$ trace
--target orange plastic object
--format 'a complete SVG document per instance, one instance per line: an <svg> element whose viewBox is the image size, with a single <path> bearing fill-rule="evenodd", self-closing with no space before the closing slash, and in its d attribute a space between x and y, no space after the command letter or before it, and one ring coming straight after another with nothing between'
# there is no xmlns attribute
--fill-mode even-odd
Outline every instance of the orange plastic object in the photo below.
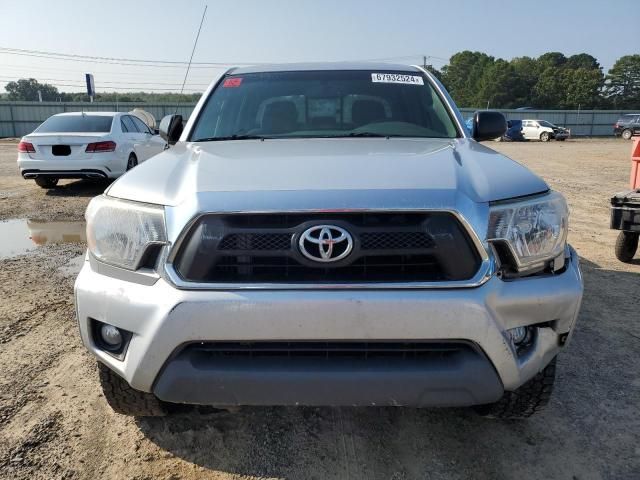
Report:
<svg viewBox="0 0 640 480"><path fill-rule="evenodd" d="M632 167L631 165L630 185L631 189L640 189L640 137L635 137L637 138L633 138L633 147L631 157Z"/></svg>

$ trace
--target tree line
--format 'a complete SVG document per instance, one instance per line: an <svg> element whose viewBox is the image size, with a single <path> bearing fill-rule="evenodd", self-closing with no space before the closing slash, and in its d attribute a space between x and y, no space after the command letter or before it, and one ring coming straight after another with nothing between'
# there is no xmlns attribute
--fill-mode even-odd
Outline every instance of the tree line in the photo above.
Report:
<svg viewBox="0 0 640 480"><path fill-rule="evenodd" d="M536 58L523 56L507 60L493 57L481 52L463 51L453 55L448 64L439 70L429 67L443 83L459 106L477 108L507 108L530 107L544 109L640 109L640 55L629 55L620 57L606 75L595 57L585 53L567 56L559 52L548 52Z"/></svg>
<svg viewBox="0 0 640 480"><path fill-rule="evenodd" d="M530 107L544 109L640 109L640 54L621 56L606 74L595 57L585 53L576 54L568 57L559 52L549 52L535 58L525 56L514 58L508 61L479 52L463 51L453 55L448 64L439 70L431 66L427 66L445 85L458 106L476 108L507 108ZM73 93L61 92L53 85L41 83L31 78L7 83L5 87L7 93L3 99L21 101L38 101L40 92L43 101L88 101L86 93L80 92ZM140 103L163 102L195 102L202 94L155 93L145 92L129 93L97 93L95 100L99 102L131 102Z"/></svg>
<svg viewBox="0 0 640 480"><path fill-rule="evenodd" d="M89 100L86 92L61 92L54 85L38 82L34 77L6 83L5 89L7 93L1 100L18 101L38 101L41 95L42 101L57 102L85 102ZM202 93L184 94L170 92L164 93L142 92L110 93L96 93L94 101L98 102L164 103L195 103L200 97Z"/></svg>

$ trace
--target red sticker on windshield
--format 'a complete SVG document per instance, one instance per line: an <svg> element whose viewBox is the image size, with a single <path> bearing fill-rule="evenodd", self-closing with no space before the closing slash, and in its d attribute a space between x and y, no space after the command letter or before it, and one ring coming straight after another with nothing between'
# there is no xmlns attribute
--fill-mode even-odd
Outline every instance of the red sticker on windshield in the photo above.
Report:
<svg viewBox="0 0 640 480"><path fill-rule="evenodd" d="M240 77L234 77L232 78L228 78L223 82L223 86L224 88L228 88L239 87L240 86L242 82L242 78Z"/></svg>

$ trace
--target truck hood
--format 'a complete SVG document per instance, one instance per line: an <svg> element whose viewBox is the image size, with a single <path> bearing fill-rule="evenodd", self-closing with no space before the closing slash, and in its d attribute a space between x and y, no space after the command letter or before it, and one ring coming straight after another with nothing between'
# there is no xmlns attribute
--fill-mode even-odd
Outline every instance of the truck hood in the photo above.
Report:
<svg viewBox="0 0 640 480"><path fill-rule="evenodd" d="M229 141L198 143L181 143L141 164L116 181L108 190L108 195L129 200L172 206L177 206L200 194L215 194L220 198L242 198L247 202L247 193L253 192L252 205L257 209L279 194L310 196L317 199L318 205L304 205L319 209L350 206L332 204L331 197L353 198L356 192L367 192L367 196L404 198L402 208L424 208L426 198L437 198L438 207L445 208L456 203L455 199L462 196L468 201L482 203L544 192L549 189L546 183L522 165L474 141L467 139L340 138L336 139L280 139Z"/></svg>

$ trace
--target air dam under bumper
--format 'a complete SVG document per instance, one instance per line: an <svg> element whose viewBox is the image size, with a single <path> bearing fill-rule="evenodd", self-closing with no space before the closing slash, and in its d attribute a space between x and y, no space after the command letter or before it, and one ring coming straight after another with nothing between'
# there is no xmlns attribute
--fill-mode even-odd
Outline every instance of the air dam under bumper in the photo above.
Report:
<svg viewBox="0 0 640 480"><path fill-rule="evenodd" d="M100 170L84 169L78 170L23 170L22 175L24 179L49 178L72 179L105 179L109 176L104 172Z"/></svg>
<svg viewBox="0 0 640 480"><path fill-rule="evenodd" d="M377 401L410 405L468 404L497 398L496 380L488 371L495 371L501 390L515 390L546 366L564 346L572 331L582 298L583 286L576 252L570 249L565 270L554 275L537 276L508 281L493 277L479 287L443 289L277 290L185 290L176 288L163 278L142 280L114 278L114 271L88 259L78 277L75 287L77 313L83 342L94 355L137 390L156 393L159 397L176 402L250 404L371 404ZM244 360L200 362L181 354L185 345L222 342L458 342L477 346L477 356L463 354L446 366L432 360L412 365L380 362L369 366L343 363L313 366L302 360L294 369L289 362L286 368L267 358L251 364ZM120 361L99 348L92 337L92 319L114 325L133 333L125 357ZM533 344L525 353L518 354L508 338L508 328L544 323L537 331Z"/></svg>
<svg viewBox="0 0 640 480"><path fill-rule="evenodd" d="M290 352L278 351L267 342L267 351L258 349L238 355L238 351L229 350L217 355L198 345L188 346L169 362L156 383L153 392L160 399L168 402L213 405L380 406L384 405L439 406L466 406L487 403L498 400L503 392L503 386L494 368L479 350L468 344L450 344L450 349L436 344L430 353L428 342L418 352L392 348L376 350L376 343L366 344L372 349L365 351L350 350L335 343L325 351L301 348L305 343L300 341Z"/></svg>

